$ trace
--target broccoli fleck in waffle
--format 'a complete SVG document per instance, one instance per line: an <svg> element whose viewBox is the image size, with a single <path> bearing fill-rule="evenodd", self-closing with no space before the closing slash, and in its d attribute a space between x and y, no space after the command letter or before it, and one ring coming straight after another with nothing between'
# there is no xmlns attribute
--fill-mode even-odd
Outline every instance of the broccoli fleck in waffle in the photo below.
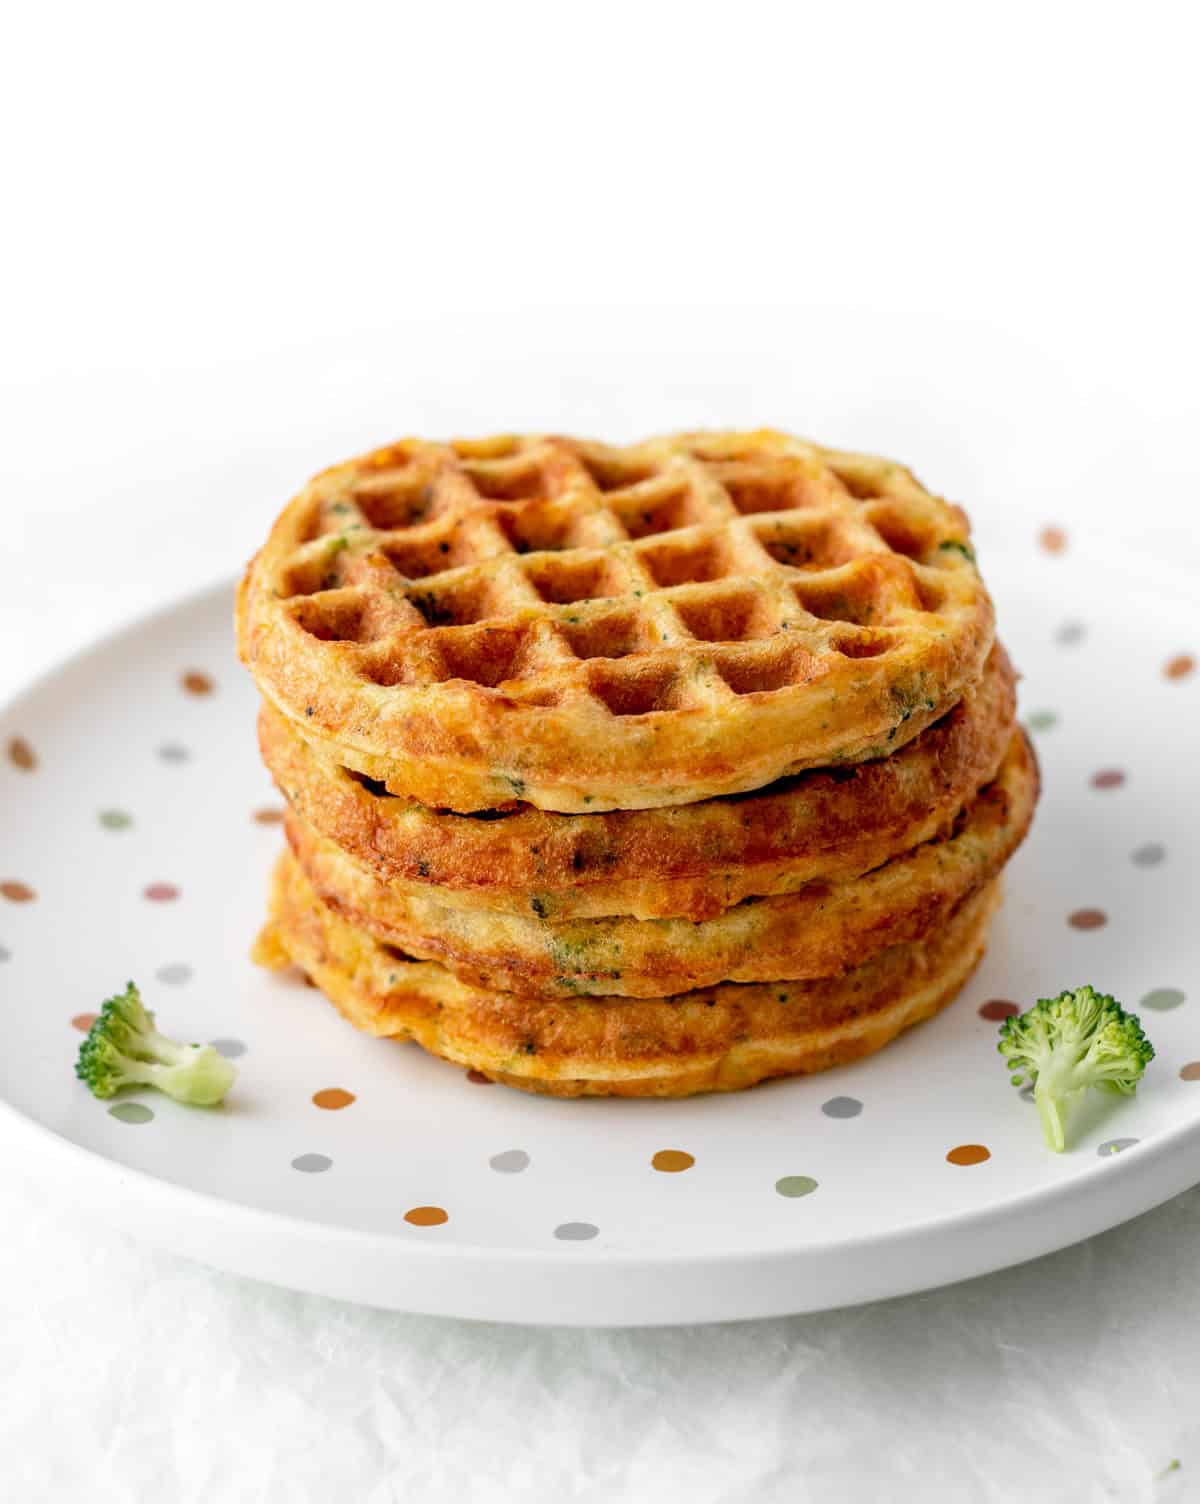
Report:
<svg viewBox="0 0 1200 1504"><path fill-rule="evenodd" d="M407 440L324 472L288 505L243 581L238 610L240 648L266 697L316 746L334 748L342 764L424 804L466 812L521 803L564 812L652 808L754 789L802 769L887 755L947 711L978 676L992 644L993 609L973 562L965 516L888 461L823 449L774 431L672 435L622 448L554 437L508 437L443 444Z"/></svg>

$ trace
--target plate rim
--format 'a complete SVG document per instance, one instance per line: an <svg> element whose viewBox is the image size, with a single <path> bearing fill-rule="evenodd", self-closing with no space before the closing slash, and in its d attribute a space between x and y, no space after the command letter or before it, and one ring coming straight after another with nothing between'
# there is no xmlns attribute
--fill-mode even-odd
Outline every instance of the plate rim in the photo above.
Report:
<svg viewBox="0 0 1200 1504"><path fill-rule="evenodd" d="M778 1317L852 1306L955 1284L1066 1249L1148 1212L1200 1181L1200 1163L1189 1165L1185 1149L1200 1147L1200 1122L1177 1127L1152 1143L1142 1141L1065 1184L1043 1186L1003 1205L969 1209L917 1226L802 1247L659 1254L574 1245L541 1249L493 1248L440 1241L436 1243L273 1211L185 1186L119 1162L68 1138L0 1098L0 1124L6 1137L19 1138L76 1190L83 1184L82 1208L122 1231L134 1229L153 1245L230 1273L292 1289L415 1314L467 1317L517 1324L622 1327L697 1324ZM478 1300L478 1276L536 1270L551 1314L529 1314L523 1283L515 1307L509 1298ZM159 1219L175 1211L224 1229L230 1235L217 1253L195 1253L192 1238L162 1232ZM644 1285L668 1272L684 1281L666 1313L649 1313ZM904 1256L903 1267L871 1280L846 1268L873 1262L884 1247ZM707 1275L754 1275L764 1282L758 1290L710 1286ZM279 1250L318 1255L299 1277L279 1268ZM359 1263L322 1273L323 1253L344 1254L348 1247L359 1253ZM402 1279L405 1274L427 1278L431 1269L452 1274L432 1286L416 1288ZM378 1293L381 1272L395 1287L399 1300ZM1042 1219L1043 1201L1074 1216ZM1122 1202L1115 1216L1104 1205Z"/></svg>

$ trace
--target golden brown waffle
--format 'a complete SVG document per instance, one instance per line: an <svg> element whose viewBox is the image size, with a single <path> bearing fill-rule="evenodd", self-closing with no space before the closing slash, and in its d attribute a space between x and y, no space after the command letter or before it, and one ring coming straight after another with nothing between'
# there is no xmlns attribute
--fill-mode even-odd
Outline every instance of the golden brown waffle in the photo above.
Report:
<svg viewBox="0 0 1200 1504"><path fill-rule="evenodd" d="M291 856L285 854L276 872L269 923L256 949L256 959L269 966L299 965L355 1027L379 1036L415 1040L428 1051L525 1090L556 1095L676 1096L741 1089L771 1077L819 1071L870 1054L950 1002L983 956L991 916L999 900L998 882L974 894L923 943L891 947L834 981L724 986L671 999L540 1001L468 986L434 963L412 961L352 927L319 902Z"/></svg>
<svg viewBox="0 0 1200 1504"><path fill-rule="evenodd" d="M926 492L906 469L881 459L823 449L780 432L678 434L620 448L562 438L508 437L443 444L407 440L324 472L288 505L247 574L239 598L239 647L266 697L314 743L330 748L343 764L427 805L467 812L519 802L566 812L674 805L757 788L804 769L890 754L949 709L979 674L993 639L992 605L973 563L965 514Z"/></svg>
<svg viewBox="0 0 1200 1504"><path fill-rule="evenodd" d="M850 881L812 883L794 893L744 902L708 920L607 918L559 922L482 910L444 907L433 899L383 885L372 873L290 813L286 831L294 853L318 895L356 926L420 959L438 961L467 983L534 996L612 995L655 998L722 983L829 977L845 972L882 948L927 937L972 893L995 878L1025 836L1038 795L1037 767L1027 739L1018 729L997 777L963 811L953 831Z"/></svg>
<svg viewBox="0 0 1200 1504"><path fill-rule="evenodd" d="M298 815L397 891L450 908L486 909L556 920L612 916L710 918L748 897L788 893L814 880L851 879L934 837L995 773L1008 743L1015 712L1014 673L998 643L981 678L948 715L888 758L828 772L808 772L756 793L664 809L568 816L533 809L468 816L429 809L417 801L387 794L307 743L279 713L265 705L260 720L260 742L265 762Z"/></svg>

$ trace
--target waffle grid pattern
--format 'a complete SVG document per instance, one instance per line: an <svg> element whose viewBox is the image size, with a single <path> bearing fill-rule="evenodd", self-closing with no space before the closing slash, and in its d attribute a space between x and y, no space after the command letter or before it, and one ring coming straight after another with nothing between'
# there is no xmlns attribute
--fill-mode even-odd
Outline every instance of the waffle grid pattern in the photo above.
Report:
<svg viewBox="0 0 1200 1504"><path fill-rule="evenodd" d="M421 687L462 679L533 707L588 702L618 716L705 707L717 710L738 696L803 684L823 672L830 658L876 658L937 629L957 572L970 569L965 518L928 494L900 467L858 455L841 455L776 435L682 436L621 449L554 437L396 445L318 478L300 525L299 544L277 571L272 587L291 619L309 636L338 647L344 668L370 684Z"/></svg>

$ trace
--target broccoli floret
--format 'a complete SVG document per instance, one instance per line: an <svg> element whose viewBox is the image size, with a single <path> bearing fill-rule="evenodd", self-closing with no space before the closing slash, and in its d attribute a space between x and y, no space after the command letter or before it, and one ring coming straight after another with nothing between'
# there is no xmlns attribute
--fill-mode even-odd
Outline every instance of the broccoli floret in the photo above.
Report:
<svg viewBox="0 0 1200 1504"><path fill-rule="evenodd" d="M1072 1095L1091 1086L1131 1096L1155 1052L1136 1015L1126 1013L1114 998L1084 986L1051 999L1041 999L1029 1011L1004 1021L998 1048L1008 1061L1014 1086L1032 1083L1047 1145L1058 1153L1065 1148L1064 1112Z"/></svg>
<svg viewBox="0 0 1200 1504"><path fill-rule="evenodd" d="M209 1106L221 1103L237 1075L233 1065L211 1045L182 1045L156 1031L154 1013L145 1008L135 985L130 981L124 993L106 1000L81 1046L76 1064L76 1073L97 1098L107 1099L126 1087L151 1086L188 1105Z"/></svg>

